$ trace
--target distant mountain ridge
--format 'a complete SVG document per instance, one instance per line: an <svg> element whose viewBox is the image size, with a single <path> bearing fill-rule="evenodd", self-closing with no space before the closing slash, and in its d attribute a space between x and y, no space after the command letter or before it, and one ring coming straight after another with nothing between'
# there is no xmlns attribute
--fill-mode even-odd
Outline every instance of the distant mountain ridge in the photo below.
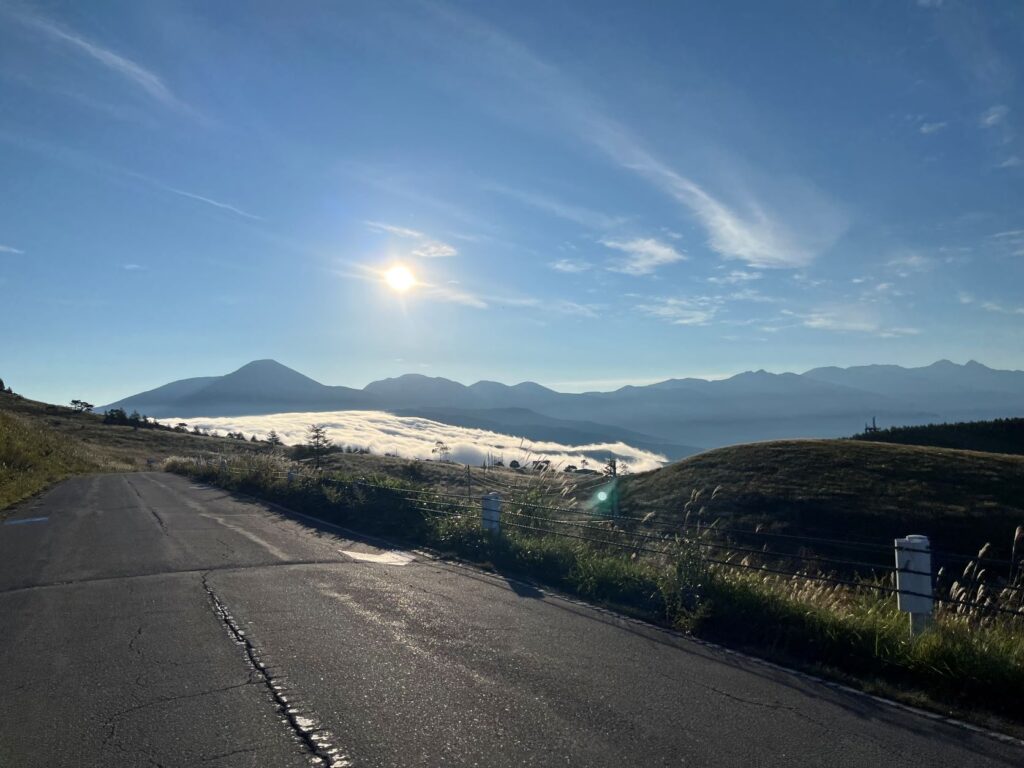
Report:
<svg viewBox="0 0 1024 768"><path fill-rule="evenodd" d="M1024 372L991 369L973 360L963 365L944 360L919 368L884 365L815 368L801 374L748 371L723 380L672 379L645 386L626 386L611 392L561 393L530 381L509 385L483 380L468 386L445 378L411 374L372 382L362 389L324 385L273 360L256 360L227 375L183 379L120 400L100 409L123 408L159 418L256 415L283 412L347 410L383 410L406 415L419 415L452 424L507 432L535 440L628 442L639 447L658 446L672 459L706 448L765 439L845 436L859 432L872 416L883 426L1024 416Z"/></svg>

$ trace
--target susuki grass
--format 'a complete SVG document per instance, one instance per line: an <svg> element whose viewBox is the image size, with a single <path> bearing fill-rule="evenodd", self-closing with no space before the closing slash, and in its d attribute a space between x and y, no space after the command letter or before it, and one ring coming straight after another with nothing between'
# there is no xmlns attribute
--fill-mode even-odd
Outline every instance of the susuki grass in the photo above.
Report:
<svg viewBox="0 0 1024 768"><path fill-rule="evenodd" d="M363 478L364 482L324 483L306 468L266 455L236 459L230 466L206 460L170 459L166 469L263 497L353 528L429 547L666 624L700 636L887 692L909 696L980 717L992 713L1024 724L1024 612L1019 593L1006 587L1022 584L1019 572L1013 582L982 573L975 561L946 588L956 597L987 600L987 608L943 607L930 630L911 640L906 615L896 611L895 598L871 587L888 583L869 577L859 587L818 581L821 569L785 576L707 562L709 558L758 566L758 556L708 549L715 526L689 537L673 537L664 556L643 552L643 541L615 528L612 520L601 523L609 539L626 546L568 538L505 524L499 537L481 530L478 511L459 502L413 502L386 477ZM558 522L533 509L535 527L558 527ZM1000 615L991 610L995 605L1019 611L1019 616ZM1014 554L1024 546L1023 532Z"/></svg>

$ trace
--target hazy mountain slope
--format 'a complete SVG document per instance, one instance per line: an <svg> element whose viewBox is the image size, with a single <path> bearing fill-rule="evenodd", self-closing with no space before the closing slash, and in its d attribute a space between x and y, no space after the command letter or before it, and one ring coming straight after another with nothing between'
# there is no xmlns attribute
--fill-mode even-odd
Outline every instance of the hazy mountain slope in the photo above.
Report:
<svg viewBox="0 0 1024 768"><path fill-rule="evenodd" d="M640 448L655 444L670 446L670 452L689 451L691 446L715 446L769 439L843 436L859 432L873 416L882 427L1024 414L1024 372L992 370L974 361L962 366L944 360L918 369L876 365L847 368L816 368L802 374L750 371L722 380L672 379L647 386L626 386L612 392L560 393L530 381L511 386L486 380L467 386L449 379L410 374L373 382L361 390L326 386L271 360L255 361L226 376L183 380L111 404L157 417L230 416L267 414L276 412L369 409L423 413L422 409L446 409L453 423L510 432L536 439L553 439L552 435L586 437L588 442L611 440L629 432ZM508 409L525 409L537 415L527 418Z"/></svg>

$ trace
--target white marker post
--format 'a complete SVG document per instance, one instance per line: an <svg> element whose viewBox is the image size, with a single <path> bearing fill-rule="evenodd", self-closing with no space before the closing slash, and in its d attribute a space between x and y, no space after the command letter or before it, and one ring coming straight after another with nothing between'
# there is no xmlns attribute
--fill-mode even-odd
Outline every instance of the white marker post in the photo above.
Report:
<svg viewBox="0 0 1024 768"><path fill-rule="evenodd" d="M500 518L502 498L500 494L496 492L492 492L482 496L481 518L483 530L498 534L500 531Z"/></svg>
<svg viewBox="0 0 1024 768"><path fill-rule="evenodd" d="M930 545L928 537L923 535L910 535L895 541L896 577L898 610L910 613L910 633L911 637L921 633L930 624L934 607Z"/></svg>

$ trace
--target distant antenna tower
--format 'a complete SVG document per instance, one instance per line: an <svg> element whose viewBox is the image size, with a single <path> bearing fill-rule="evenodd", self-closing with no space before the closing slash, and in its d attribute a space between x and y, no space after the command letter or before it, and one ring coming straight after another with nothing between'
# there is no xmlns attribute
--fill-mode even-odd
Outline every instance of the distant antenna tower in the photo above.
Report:
<svg viewBox="0 0 1024 768"><path fill-rule="evenodd" d="M871 434L876 433L880 431L876 424L875 417L873 416L870 426L865 423L865 433Z"/></svg>

